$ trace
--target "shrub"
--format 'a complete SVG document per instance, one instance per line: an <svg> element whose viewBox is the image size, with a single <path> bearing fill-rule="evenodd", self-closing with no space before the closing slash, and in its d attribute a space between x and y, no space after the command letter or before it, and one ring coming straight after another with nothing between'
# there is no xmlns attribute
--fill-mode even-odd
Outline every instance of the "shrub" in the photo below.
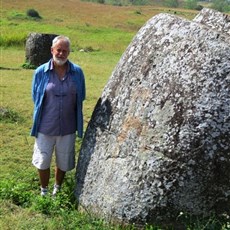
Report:
<svg viewBox="0 0 230 230"><path fill-rule="evenodd" d="M141 15L142 14L141 11L137 10L136 9L135 14L137 14Z"/></svg>
<svg viewBox="0 0 230 230"><path fill-rule="evenodd" d="M26 62L27 63L22 64L22 68L27 69L36 69L36 66L30 63Z"/></svg>
<svg viewBox="0 0 230 230"><path fill-rule="evenodd" d="M103 4L105 3L105 0L97 0L98 3Z"/></svg>
<svg viewBox="0 0 230 230"><path fill-rule="evenodd" d="M37 11L33 9L29 9L28 11L27 9L27 16L35 18L40 19L42 18Z"/></svg>
<svg viewBox="0 0 230 230"><path fill-rule="evenodd" d="M164 5L168 7L177 8L179 5L179 1L177 0L164 0Z"/></svg>
<svg viewBox="0 0 230 230"><path fill-rule="evenodd" d="M185 7L189 9L196 9L198 2L198 0L186 0L185 3Z"/></svg>
<svg viewBox="0 0 230 230"><path fill-rule="evenodd" d="M3 122L15 123L20 122L23 120L22 118L18 113L14 111L9 108L0 107L0 121Z"/></svg>
<svg viewBox="0 0 230 230"><path fill-rule="evenodd" d="M221 12L228 12L230 9L230 4L228 0L214 0L212 3L211 7L216 10L220 11Z"/></svg>
<svg viewBox="0 0 230 230"><path fill-rule="evenodd" d="M203 8L203 6L201 5L197 5L195 9L196 10L201 11Z"/></svg>

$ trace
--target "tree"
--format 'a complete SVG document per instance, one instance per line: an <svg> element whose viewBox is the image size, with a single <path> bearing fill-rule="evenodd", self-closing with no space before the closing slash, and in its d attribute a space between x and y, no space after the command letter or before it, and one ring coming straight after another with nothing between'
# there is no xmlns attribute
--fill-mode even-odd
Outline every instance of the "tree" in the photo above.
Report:
<svg viewBox="0 0 230 230"><path fill-rule="evenodd" d="M177 0L164 0L164 2L165 6L170 7L174 7L175 8L179 6L179 1Z"/></svg>
<svg viewBox="0 0 230 230"><path fill-rule="evenodd" d="M189 9L196 9L198 5L198 0L185 0L185 7Z"/></svg>
<svg viewBox="0 0 230 230"><path fill-rule="evenodd" d="M230 4L228 0L213 0L212 7L212 8L221 12L228 12L230 9Z"/></svg>

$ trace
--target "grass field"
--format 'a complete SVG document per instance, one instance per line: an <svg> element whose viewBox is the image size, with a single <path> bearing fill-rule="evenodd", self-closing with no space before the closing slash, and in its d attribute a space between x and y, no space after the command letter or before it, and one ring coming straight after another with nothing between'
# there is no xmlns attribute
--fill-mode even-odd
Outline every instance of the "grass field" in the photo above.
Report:
<svg viewBox="0 0 230 230"><path fill-rule="evenodd" d="M75 171L68 173L64 186L63 191L56 200L48 199L41 199L39 195L39 185L36 171L31 164L31 160L34 139L29 135L32 122L32 114L33 106L31 98L31 83L33 71L21 67L25 60L25 51L24 42L30 32L63 34L69 36L72 42L72 51L69 58L82 67L86 77L87 98L84 104L84 118L86 127L96 103L106 83L122 54L140 27L153 16L161 12L177 14L179 16L192 19L198 12L180 9L168 9L157 6L130 6L122 7L97 4L75 0L58 1L22 0L1 0L1 5L0 62L0 144L1 148L0 161L0 228L5 230L38 229L93 229L137 229L133 226L113 225L87 214L78 213L75 206L73 192ZM27 17L25 12L29 9L36 9L43 19L35 20ZM218 226L219 222L214 219L204 222L206 226ZM93 52L79 52L83 48L90 48ZM201 222L196 222L194 229L198 229L202 226ZM146 229L162 229L155 226L146 226ZM81 140L76 141L77 151L80 147Z"/></svg>

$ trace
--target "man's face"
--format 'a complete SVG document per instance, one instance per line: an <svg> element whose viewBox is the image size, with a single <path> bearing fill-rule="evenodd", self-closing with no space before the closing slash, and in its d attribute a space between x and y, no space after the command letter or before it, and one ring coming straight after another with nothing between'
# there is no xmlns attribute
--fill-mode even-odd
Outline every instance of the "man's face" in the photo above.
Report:
<svg viewBox="0 0 230 230"><path fill-rule="evenodd" d="M54 63L57 65L61 66L65 64L68 58L70 52L69 49L68 43L64 42L66 41L59 40L52 48L51 46L51 52L53 56Z"/></svg>

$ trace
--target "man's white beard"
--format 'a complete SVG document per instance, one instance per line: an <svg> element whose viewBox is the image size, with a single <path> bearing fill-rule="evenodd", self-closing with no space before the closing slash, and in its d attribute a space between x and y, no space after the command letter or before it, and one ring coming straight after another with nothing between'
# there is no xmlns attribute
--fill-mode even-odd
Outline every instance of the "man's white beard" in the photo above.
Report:
<svg viewBox="0 0 230 230"><path fill-rule="evenodd" d="M63 60L56 57L53 57L54 62L59 66L62 66L66 63L67 59Z"/></svg>

